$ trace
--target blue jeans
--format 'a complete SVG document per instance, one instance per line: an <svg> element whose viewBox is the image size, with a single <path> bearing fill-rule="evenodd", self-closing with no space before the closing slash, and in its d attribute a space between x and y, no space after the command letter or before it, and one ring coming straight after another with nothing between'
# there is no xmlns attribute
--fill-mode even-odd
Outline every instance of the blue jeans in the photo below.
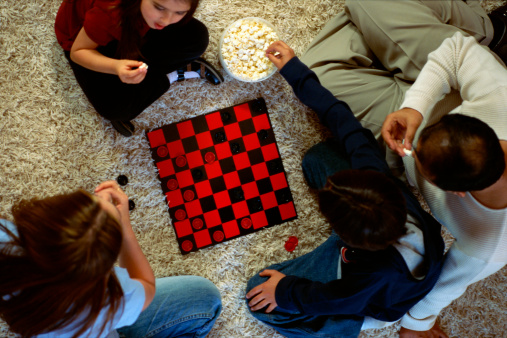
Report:
<svg viewBox="0 0 507 338"><path fill-rule="evenodd" d="M196 276L176 276L156 279L156 292L154 300L141 314L133 325L117 329L121 336L137 338L144 337L205 337L212 328L221 311L222 306L220 293L214 284L205 278Z"/></svg>
<svg viewBox="0 0 507 338"><path fill-rule="evenodd" d="M280 333L288 337L306 337L310 336L315 337L357 337L360 331L364 318L352 315L318 316L307 315L297 312L293 312L277 308L270 313L266 313L262 310L251 312L253 316L276 329ZM325 283L336 280L338 276L338 265L340 261L340 254L338 244L339 237L333 232L326 241L313 251L298 258L269 266L267 269L273 269L281 272L287 275L295 276ZM266 281L267 277L261 277L257 274L248 281L247 288L247 293L256 286Z"/></svg>

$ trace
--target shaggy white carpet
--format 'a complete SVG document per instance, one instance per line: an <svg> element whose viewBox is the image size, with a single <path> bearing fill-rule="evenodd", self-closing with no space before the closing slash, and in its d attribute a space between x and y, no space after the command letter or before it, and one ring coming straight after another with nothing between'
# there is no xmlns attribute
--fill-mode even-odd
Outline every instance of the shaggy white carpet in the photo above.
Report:
<svg viewBox="0 0 507 338"><path fill-rule="evenodd" d="M53 32L53 22L61 0L1 0L0 8L0 214L9 220L11 205L22 198L43 197L83 188L91 191L101 182L125 173L130 181L124 190L138 205L130 215L140 243L157 277L186 274L201 275L213 281L221 291L223 299L223 311L209 337L276 337L276 332L251 317L244 303L244 289L248 278L267 265L296 257L312 250L326 239L331 230L318 212L315 196L305 184L300 167L303 154L311 146L324 138L327 132L319 124L312 112L299 103L279 74L262 83L241 83L226 76L224 84L215 87L199 80L177 83L133 122L138 129L132 138L125 138L116 133L106 121L96 114L78 86ZM184 256L180 254L144 132L150 129L253 99L261 96L265 98L299 216L296 220ZM281 37L301 55L307 45L329 19L342 10L343 0L203 0L195 16L209 27L211 42L204 56L218 67L218 42L223 29L236 19L248 16L263 17L275 25ZM506 294L507 270L503 270L471 287L466 294L444 310L441 317L442 327L453 337L502 337L507 331ZM363 332L362 337L395 337L398 326L387 329ZM299 246L291 254L284 249L284 242L292 235L299 237ZM488 11L502 3L490 0L483 3ZM0 328L0 336L12 335L4 323Z"/></svg>

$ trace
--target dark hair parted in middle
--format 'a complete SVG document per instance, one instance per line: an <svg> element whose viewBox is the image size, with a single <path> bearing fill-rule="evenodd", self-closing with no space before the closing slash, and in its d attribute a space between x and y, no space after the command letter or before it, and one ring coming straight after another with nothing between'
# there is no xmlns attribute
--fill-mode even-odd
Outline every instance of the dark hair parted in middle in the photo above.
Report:
<svg viewBox="0 0 507 338"><path fill-rule="evenodd" d="M496 133L487 124L476 118L459 114L451 114L445 116L437 123L424 129L421 133L415 154L421 165L425 176L433 183L443 190L461 192L482 190L494 184L501 176L505 170L505 156Z"/></svg>
<svg viewBox="0 0 507 338"><path fill-rule="evenodd" d="M318 192L320 209L331 225L334 230L343 241L352 247L373 251L385 249L406 233L405 223L407 216L406 201L400 189L395 182L384 174L376 171L366 170L344 170L336 173L328 178L326 186Z"/></svg>

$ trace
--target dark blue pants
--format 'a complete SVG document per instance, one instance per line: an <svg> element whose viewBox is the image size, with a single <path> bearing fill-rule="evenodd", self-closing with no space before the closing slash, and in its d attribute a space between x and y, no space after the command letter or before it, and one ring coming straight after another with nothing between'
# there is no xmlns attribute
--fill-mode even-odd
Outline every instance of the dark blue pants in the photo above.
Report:
<svg viewBox="0 0 507 338"><path fill-rule="evenodd" d="M77 80L83 91L98 113L109 120L129 121L136 117L169 89L170 85L167 74L186 65L203 54L209 44L209 36L208 31L204 24L193 18L190 22L184 25L170 25L159 31L150 29L144 38L141 50L142 56L141 60L149 66L145 79L140 84L125 84L115 75L96 72L83 67L70 60L69 52L65 53ZM99 47L98 51L109 57L115 57L117 46L117 40L104 47Z"/></svg>

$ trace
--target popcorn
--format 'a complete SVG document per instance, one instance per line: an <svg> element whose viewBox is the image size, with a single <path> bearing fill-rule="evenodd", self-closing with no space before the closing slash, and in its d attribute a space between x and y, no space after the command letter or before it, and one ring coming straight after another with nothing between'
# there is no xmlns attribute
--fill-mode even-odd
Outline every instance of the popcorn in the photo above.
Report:
<svg viewBox="0 0 507 338"><path fill-rule="evenodd" d="M230 26L223 36L221 50L222 59L225 64L227 69L236 77L245 81L258 81L268 77L276 71L274 64L266 57L265 52L268 46L279 39L275 32L267 23L255 18L248 18L237 21Z"/></svg>

